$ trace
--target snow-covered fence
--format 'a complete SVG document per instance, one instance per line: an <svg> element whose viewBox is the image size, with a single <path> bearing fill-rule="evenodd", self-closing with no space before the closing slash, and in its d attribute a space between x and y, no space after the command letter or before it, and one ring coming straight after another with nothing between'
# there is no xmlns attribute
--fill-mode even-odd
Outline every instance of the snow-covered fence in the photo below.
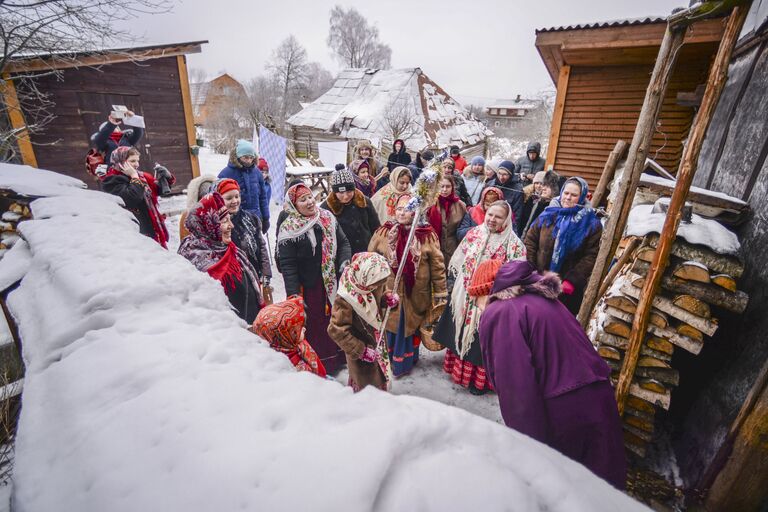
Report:
<svg viewBox="0 0 768 512"><path fill-rule="evenodd" d="M645 508L556 452L516 432L466 412L424 399L391 395L370 388L354 396L351 389L307 373L297 373L288 360L245 329L231 310L218 283L140 233L128 214L110 196L63 186L52 187L55 196L32 202L33 219L18 226L24 241L12 249L20 265L10 269L0 260L0 278L9 271L24 276L20 287L10 295L9 304L19 323L27 371L16 451L13 504L17 511L75 510L82 511L337 510L469 510L481 503L484 510L548 510L553 511L640 510ZM15 169L0 164L0 183Z"/></svg>

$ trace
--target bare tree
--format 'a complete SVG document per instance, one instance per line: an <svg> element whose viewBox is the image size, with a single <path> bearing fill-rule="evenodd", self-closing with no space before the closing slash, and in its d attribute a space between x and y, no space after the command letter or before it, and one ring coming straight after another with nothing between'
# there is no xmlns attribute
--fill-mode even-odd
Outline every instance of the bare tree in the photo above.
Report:
<svg viewBox="0 0 768 512"><path fill-rule="evenodd" d="M281 96L280 98L279 127L282 131L285 120L289 114L298 110L300 93L306 84L307 70L307 52L294 36L290 34L274 51L271 60L267 67L278 85Z"/></svg>
<svg viewBox="0 0 768 512"><path fill-rule="evenodd" d="M422 126L419 124L420 117L413 106L413 104L405 99L393 98L384 109L380 122L385 132L385 139L389 138L393 141L397 139L407 140L417 134Z"/></svg>
<svg viewBox="0 0 768 512"><path fill-rule="evenodd" d="M245 96L241 95L228 95L216 103L216 108L209 112L205 122L205 134L209 146L219 153L227 153L235 146L237 139L243 138L250 139L252 134L253 122L250 113L249 99Z"/></svg>
<svg viewBox="0 0 768 512"><path fill-rule="evenodd" d="M263 125L271 130L275 130L279 119L280 113L281 96L278 83L272 78L264 76L257 76L249 81L246 85L246 89L249 101L249 114L253 123Z"/></svg>
<svg viewBox="0 0 768 512"><path fill-rule="evenodd" d="M333 86L334 78L332 74L320 64L316 62L310 62L307 66L305 89L302 93L302 101L313 101L329 90Z"/></svg>
<svg viewBox="0 0 768 512"><path fill-rule="evenodd" d="M49 97L36 87L35 78L45 74L62 74L57 68L58 63L80 64L85 56L115 45L135 41L130 30L117 28L119 23L147 13L157 14L170 11L173 4L172 0L134 0L128 9L120 0L0 0L0 42L2 49L0 56L0 76L10 75L10 81L17 93L18 105L0 103L0 160L7 161L16 159L16 142L19 137L39 132L52 120L52 103ZM13 65L20 59L36 55L45 56L50 65L45 69L33 73L15 69ZM11 109L23 111L26 124L22 129L12 129L9 121ZM2 80L0 88L4 98L11 92L9 84Z"/></svg>
<svg viewBox="0 0 768 512"><path fill-rule="evenodd" d="M191 68L189 71L189 79L190 83L203 83L207 81L208 73L204 69L200 68Z"/></svg>
<svg viewBox="0 0 768 512"><path fill-rule="evenodd" d="M333 51L334 55L342 64L351 68L371 68L388 69L391 65L391 50L389 46L379 41L379 31L375 25L369 25L368 21L353 7L345 10L337 4L330 12L330 26L327 44Z"/></svg>

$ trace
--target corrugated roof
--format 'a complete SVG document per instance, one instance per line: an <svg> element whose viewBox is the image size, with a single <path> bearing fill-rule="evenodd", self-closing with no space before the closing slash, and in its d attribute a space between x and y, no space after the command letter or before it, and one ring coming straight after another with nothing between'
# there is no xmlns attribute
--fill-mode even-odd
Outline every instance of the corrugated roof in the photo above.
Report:
<svg viewBox="0 0 768 512"><path fill-rule="evenodd" d="M587 23L560 26L538 29L535 32L536 34L550 32L554 32L571 30L590 29L615 27L643 25L661 23L666 23L667 17L642 17L640 18L634 18Z"/></svg>
<svg viewBox="0 0 768 512"><path fill-rule="evenodd" d="M413 111L413 122L419 127L405 142L412 148L422 148L434 143L440 146L451 144L467 145L476 143L492 133L478 120L433 82L418 68L383 70L362 68L342 70L330 90L286 121L292 126L319 129L348 139L381 139L389 136L385 118L394 110Z"/></svg>

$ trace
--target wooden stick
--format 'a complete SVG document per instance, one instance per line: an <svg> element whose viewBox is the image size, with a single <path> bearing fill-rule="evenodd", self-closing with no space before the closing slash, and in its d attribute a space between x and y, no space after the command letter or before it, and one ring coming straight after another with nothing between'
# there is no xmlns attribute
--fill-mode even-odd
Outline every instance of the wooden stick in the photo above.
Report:
<svg viewBox="0 0 768 512"><path fill-rule="evenodd" d="M609 155L597 186L591 200L592 204L595 208L599 207L605 197L608 185L614 176L618 163L628 148L628 144L624 140L619 140Z"/></svg>
<svg viewBox="0 0 768 512"><path fill-rule="evenodd" d="M664 35L636 127L624 170L615 199L613 208L602 235L598 254L577 318L584 328L598 299L598 291L625 227L629 213L650 146L664 98L685 33L685 27L673 29L668 25Z"/></svg>
<svg viewBox="0 0 768 512"><path fill-rule="evenodd" d="M627 264L634 253L636 248L640 243L641 239L637 237L633 237L624 249L624 251L619 259L610 270L603 282L598 293L598 298L603 297L623 267Z"/></svg>
<svg viewBox="0 0 768 512"><path fill-rule="evenodd" d="M749 9L741 5L735 7L731 13L716 55L709 73L705 93L687 142L677 175L677 182L671 198L664 225L634 318L631 335L616 388L616 396L619 413L623 415L624 408L642 343L651 311L653 297L657 295L665 269L668 264L671 251L682 215L682 210L696 170L699 155L705 135L726 80L729 61L738 36Z"/></svg>

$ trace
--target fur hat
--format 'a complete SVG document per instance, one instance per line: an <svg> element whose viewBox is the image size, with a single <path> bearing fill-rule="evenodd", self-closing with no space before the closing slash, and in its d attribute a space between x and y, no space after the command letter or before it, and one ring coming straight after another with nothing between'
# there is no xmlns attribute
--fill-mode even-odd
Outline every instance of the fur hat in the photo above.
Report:
<svg viewBox="0 0 768 512"><path fill-rule="evenodd" d="M493 285L496 275L503 264L501 260L496 259L492 259L481 262L473 273L470 284L467 288L467 294L472 297L484 296L489 294Z"/></svg>
<svg viewBox="0 0 768 512"><path fill-rule="evenodd" d="M353 173L345 168L343 169L334 171L331 176L331 184L333 192L346 192L355 190L355 185Z"/></svg>

